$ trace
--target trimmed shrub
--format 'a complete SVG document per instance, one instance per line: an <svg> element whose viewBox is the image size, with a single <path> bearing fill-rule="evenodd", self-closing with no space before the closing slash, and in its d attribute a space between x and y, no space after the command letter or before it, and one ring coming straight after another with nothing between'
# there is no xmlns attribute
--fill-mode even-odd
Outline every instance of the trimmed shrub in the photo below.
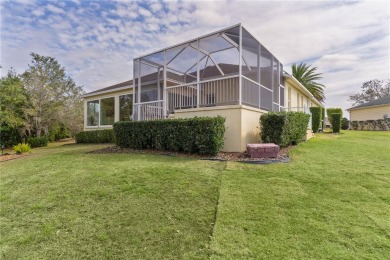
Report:
<svg viewBox="0 0 390 260"><path fill-rule="evenodd" d="M121 147L127 147L135 149L153 149L210 155L214 155L218 153L223 146L224 142L225 125L224 127L225 119L219 116L217 117L199 117L184 119L158 120L146 121L134 121L116 122L113 126L117 145Z"/></svg>
<svg viewBox="0 0 390 260"><path fill-rule="evenodd" d="M260 118L261 134L261 138L264 143L274 143L280 145L281 147L285 147L291 144L297 144L303 141L305 137L310 117L311 116L302 112L271 112L269 113L263 114Z"/></svg>
<svg viewBox="0 0 390 260"><path fill-rule="evenodd" d="M327 109L326 110L327 116L331 125L331 127L333 127L332 120L332 114L337 113L339 113L341 116L342 119L343 113L341 108L329 108ZM341 125L340 123L340 128L341 126ZM339 122L341 123L341 121Z"/></svg>
<svg viewBox="0 0 390 260"><path fill-rule="evenodd" d="M20 143L18 144L14 146L13 145L13 149L17 154L21 154L26 152L30 152L31 150L31 148L29 144L24 143Z"/></svg>
<svg viewBox="0 0 390 260"><path fill-rule="evenodd" d="M310 107L310 111L312 115L312 129L314 133L318 132L318 130L321 126L322 118L322 110L324 110L320 107Z"/></svg>
<svg viewBox="0 0 390 260"><path fill-rule="evenodd" d="M343 116L339 113L333 113L331 119L332 128L334 133L338 133L340 132L341 124L341 116Z"/></svg>
<svg viewBox="0 0 390 260"><path fill-rule="evenodd" d="M348 130L349 128L349 121L348 119L344 117L342 120L341 127L342 130Z"/></svg>
<svg viewBox="0 0 390 260"><path fill-rule="evenodd" d="M48 145L48 137L44 136L40 137L30 137L27 139L27 143L32 147L30 148L43 147L44 147Z"/></svg>
<svg viewBox="0 0 390 260"><path fill-rule="evenodd" d="M326 112L324 108L322 110L322 118L321 127L323 131L326 127L325 122L325 112Z"/></svg>
<svg viewBox="0 0 390 260"><path fill-rule="evenodd" d="M77 133L75 137L75 139L77 143L113 143L115 142L115 138L113 129L105 129L103 130L85 131Z"/></svg>

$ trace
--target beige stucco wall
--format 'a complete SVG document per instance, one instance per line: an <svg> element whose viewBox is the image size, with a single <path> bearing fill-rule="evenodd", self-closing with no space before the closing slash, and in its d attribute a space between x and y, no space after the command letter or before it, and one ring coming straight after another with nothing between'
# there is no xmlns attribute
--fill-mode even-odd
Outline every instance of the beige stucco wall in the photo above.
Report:
<svg viewBox="0 0 390 260"><path fill-rule="evenodd" d="M304 93L300 90L294 85L288 81L286 81L285 84L285 107L288 108L305 107L309 107L318 106L308 95ZM291 95L290 104L289 101L289 96L288 91L289 87L291 90Z"/></svg>
<svg viewBox="0 0 390 260"><path fill-rule="evenodd" d="M119 121L119 96L130 94L133 92L132 88L127 88L129 89L124 89L107 93L99 94L91 96L86 97L82 98L84 99L84 131L87 131L101 129L110 129L113 127L111 126L87 126L87 102L89 101L102 99L107 98L114 97L115 101L115 117L114 121L116 122Z"/></svg>
<svg viewBox="0 0 390 260"><path fill-rule="evenodd" d="M388 105L380 106L363 108L349 111L350 113L350 121L359 121L372 120L383 119L385 114L387 114L390 118L390 104Z"/></svg>
<svg viewBox="0 0 390 260"><path fill-rule="evenodd" d="M191 118L197 116L207 116L212 117L220 115L226 119L225 124L226 129L225 134L225 143L222 151L227 152L236 152L245 151L247 143L258 143L260 140L259 132L260 132L259 120L261 115L264 111L245 106L235 105L230 105L232 106L209 107L193 109L179 110L175 111L174 118Z"/></svg>

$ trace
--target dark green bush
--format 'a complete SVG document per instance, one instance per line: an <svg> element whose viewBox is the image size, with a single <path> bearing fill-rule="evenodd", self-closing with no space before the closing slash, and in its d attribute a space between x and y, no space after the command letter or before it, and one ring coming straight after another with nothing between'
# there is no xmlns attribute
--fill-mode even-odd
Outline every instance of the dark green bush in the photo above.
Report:
<svg viewBox="0 0 390 260"><path fill-rule="evenodd" d="M11 147L23 141L23 139L20 133L17 128L12 128L6 125L2 125L4 126L0 126L0 146Z"/></svg>
<svg viewBox="0 0 390 260"><path fill-rule="evenodd" d="M348 119L344 117L342 120L341 127L342 130L348 130L349 128L349 121Z"/></svg>
<svg viewBox="0 0 390 260"><path fill-rule="evenodd" d="M75 138L77 143L113 143L115 142L115 138L113 129L105 129L103 130L84 131L76 134Z"/></svg>
<svg viewBox="0 0 390 260"><path fill-rule="evenodd" d="M328 119L331 125L331 127L333 127L332 120L332 114L337 113L341 114L341 119L343 115L342 109L340 108L329 108L327 109L326 110ZM341 124L341 121L340 122ZM341 125L340 126L341 128Z"/></svg>
<svg viewBox="0 0 390 260"><path fill-rule="evenodd" d="M187 119L157 120L149 121L140 121L118 122L114 123L114 131L117 145L123 147L127 147L135 149L154 149L189 153L193 153L213 155L217 154L224 145L225 119L219 116L217 117L198 117Z"/></svg>
<svg viewBox="0 0 390 260"><path fill-rule="evenodd" d="M44 136L40 137L30 137L27 139L27 143L32 147L30 148L43 147L44 147L48 145L48 137Z"/></svg>
<svg viewBox="0 0 390 260"><path fill-rule="evenodd" d="M274 143L280 145L281 147L285 147L291 144L297 144L303 141L305 137L310 117L310 115L302 112L270 112L262 115L260 119L261 133L261 138L264 143Z"/></svg>
<svg viewBox="0 0 390 260"><path fill-rule="evenodd" d="M338 133L340 132L341 124L341 116L343 116L339 113L333 113L331 119L332 128L334 133Z"/></svg>
<svg viewBox="0 0 390 260"><path fill-rule="evenodd" d="M318 129L323 126L321 126L322 118L322 110L324 110L320 107L310 107L310 111L312 115L312 129L314 133L318 132Z"/></svg>

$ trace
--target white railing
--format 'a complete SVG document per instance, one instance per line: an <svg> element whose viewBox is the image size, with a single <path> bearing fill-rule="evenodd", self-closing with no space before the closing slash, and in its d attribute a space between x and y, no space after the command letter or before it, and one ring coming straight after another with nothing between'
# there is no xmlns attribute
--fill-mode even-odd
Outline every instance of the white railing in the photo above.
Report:
<svg viewBox="0 0 390 260"><path fill-rule="evenodd" d="M271 90L250 79L243 76L242 79L242 104L262 109L271 111L273 106L272 97L273 94Z"/></svg>
<svg viewBox="0 0 390 260"><path fill-rule="evenodd" d="M138 121L146 121L151 120L162 119L164 118L164 114L163 101L161 100L159 101L155 101L147 102L139 104L134 104L134 119Z"/></svg>
<svg viewBox="0 0 390 260"><path fill-rule="evenodd" d="M161 119L168 114L172 113L176 110L200 107L231 105L239 104L239 75L207 80L196 83L190 83L167 87L166 92L166 105L167 113L164 113L164 105L162 100L149 102L144 102L140 104L134 104L134 120L146 120ZM250 79L242 76L242 104L253 107L270 111L273 111L273 91ZM275 111L279 111L279 104L277 108Z"/></svg>
<svg viewBox="0 0 390 260"><path fill-rule="evenodd" d="M200 83L200 89L199 106L216 106L234 104L239 104L239 77L237 77L225 79L222 79Z"/></svg>
<svg viewBox="0 0 390 260"><path fill-rule="evenodd" d="M285 108L285 111L301 112L303 112L307 114L311 114L310 109L308 107L304 106L302 107L297 107Z"/></svg>
<svg viewBox="0 0 390 260"><path fill-rule="evenodd" d="M195 84L191 84L187 85L175 87L174 87L167 89L168 107L169 112L172 113L176 110L179 109L183 109L197 107L197 85Z"/></svg>
<svg viewBox="0 0 390 260"><path fill-rule="evenodd" d="M191 83L189 84L184 84L167 88L167 100L169 113L173 113L175 110L199 107L216 106L235 104L239 104L239 85L238 76L237 76L220 79L203 81L198 84ZM197 88L199 84L199 91Z"/></svg>

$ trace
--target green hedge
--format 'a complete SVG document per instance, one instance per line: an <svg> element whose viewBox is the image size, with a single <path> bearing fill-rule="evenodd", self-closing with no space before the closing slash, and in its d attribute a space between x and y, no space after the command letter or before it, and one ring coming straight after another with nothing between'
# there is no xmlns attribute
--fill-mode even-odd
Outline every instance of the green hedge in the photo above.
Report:
<svg viewBox="0 0 390 260"><path fill-rule="evenodd" d="M264 143L274 143L280 145L281 147L285 147L291 144L297 144L303 141L306 135L307 128L310 119L310 115L302 112L273 112L264 114L260 117L261 134L261 138Z"/></svg>
<svg viewBox="0 0 390 260"><path fill-rule="evenodd" d="M198 117L187 119L157 120L149 121L139 121L117 122L113 125L117 145L123 147L127 147L135 149L153 149L203 154L214 155L218 153L224 144L225 122L225 118L219 116L217 117Z"/></svg>
<svg viewBox="0 0 390 260"><path fill-rule="evenodd" d="M331 121L332 127L334 133L339 133L340 131L341 125L341 121L342 115L339 113L333 113L331 117Z"/></svg>
<svg viewBox="0 0 390 260"><path fill-rule="evenodd" d="M333 128L332 119L332 114L336 113L341 114L341 119L343 115L342 109L340 108L328 108L327 110L326 108L327 116L328 118L332 128ZM341 126L341 120L340 122L340 128Z"/></svg>
<svg viewBox="0 0 390 260"><path fill-rule="evenodd" d="M30 148L43 147L44 147L48 145L48 137L44 136L40 137L30 137L27 139L27 143L32 147Z"/></svg>
<svg viewBox="0 0 390 260"><path fill-rule="evenodd" d="M105 130L101 130L87 131L79 132L75 137L77 143L113 143L115 142L115 138L113 129L103 129Z"/></svg>
<svg viewBox="0 0 390 260"><path fill-rule="evenodd" d="M318 132L318 129L323 126L321 126L322 118L322 108L320 107L310 107L310 111L312 114L312 129L314 133Z"/></svg>

